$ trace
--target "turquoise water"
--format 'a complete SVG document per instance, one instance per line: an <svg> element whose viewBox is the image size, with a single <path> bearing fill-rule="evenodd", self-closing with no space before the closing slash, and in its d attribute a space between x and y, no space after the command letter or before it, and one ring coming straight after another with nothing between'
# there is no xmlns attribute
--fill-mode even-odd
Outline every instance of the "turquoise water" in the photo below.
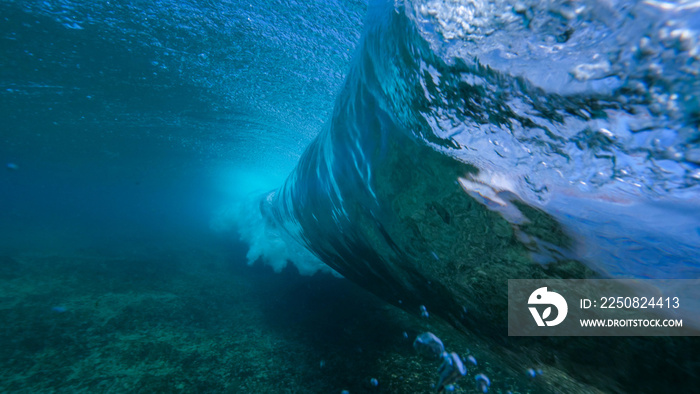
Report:
<svg viewBox="0 0 700 394"><path fill-rule="evenodd" d="M700 81L700 8L693 2L333 1L278 2L198 1L115 2L0 1L0 207L2 306L5 338L4 387L9 391L322 392L435 392L440 364L419 358L410 345L418 332L435 330L451 348L481 360L455 388L459 392L481 392L486 373L495 392L627 392L692 391L700 376L694 339L508 339L505 306L508 278L700 278ZM291 371L276 367L288 360L278 348L303 358ZM101 366L97 374L76 360L88 358ZM54 367L62 362L81 372L76 375ZM290 335L279 335L290 321L298 323ZM120 348L119 359L102 354ZM700 299L687 301L700 311ZM673 289L689 296L694 289Z"/></svg>

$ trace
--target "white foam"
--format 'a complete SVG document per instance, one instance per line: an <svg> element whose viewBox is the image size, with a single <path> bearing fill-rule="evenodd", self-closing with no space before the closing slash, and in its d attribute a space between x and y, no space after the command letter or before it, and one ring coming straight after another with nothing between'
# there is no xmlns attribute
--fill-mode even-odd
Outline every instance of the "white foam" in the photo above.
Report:
<svg viewBox="0 0 700 394"><path fill-rule="evenodd" d="M266 197L257 193L220 210L211 221L211 228L216 232L221 233L236 232L241 240L250 246L246 256L248 264L252 265L259 260L272 267L275 272L280 272L291 262L298 270L301 275L312 275L318 272L325 272L340 276L282 229L264 217L260 209L260 201Z"/></svg>

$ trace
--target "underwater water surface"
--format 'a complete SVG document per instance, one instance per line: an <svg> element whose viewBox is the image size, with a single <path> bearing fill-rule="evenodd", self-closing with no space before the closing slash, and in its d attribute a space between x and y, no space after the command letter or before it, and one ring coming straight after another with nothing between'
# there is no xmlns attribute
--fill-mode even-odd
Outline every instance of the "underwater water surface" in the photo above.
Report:
<svg viewBox="0 0 700 394"><path fill-rule="evenodd" d="M507 329L507 279L565 278L700 279L700 3L693 1L484 1L476 0L334 1L0 1L0 392L90 392L431 393L695 392L700 384L700 341L695 337L509 337ZM658 287L659 294L679 294L700 314L696 288ZM700 318L687 322L700 329Z"/></svg>

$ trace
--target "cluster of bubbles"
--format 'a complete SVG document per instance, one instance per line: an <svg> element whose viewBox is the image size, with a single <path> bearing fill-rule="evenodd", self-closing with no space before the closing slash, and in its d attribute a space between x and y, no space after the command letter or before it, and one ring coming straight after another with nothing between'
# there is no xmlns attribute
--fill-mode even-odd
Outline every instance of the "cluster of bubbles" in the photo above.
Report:
<svg viewBox="0 0 700 394"><path fill-rule="evenodd" d="M445 347L441 339L431 332L425 332L418 335L413 343L413 348L420 354L431 359L441 359L442 362L438 369L439 379L437 385L437 391L440 392L444 391L451 392L455 390L455 382L467 374L467 369L465 364L457 353L445 351ZM484 373L480 373L475 376L476 385L482 393L487 393L491 383L489 378ZM469 363L475 367L479 364L473 355L469 355L464 359Z"/></svg>
<svg viewBox="0 0 700 394"><path fill-rule="evenodd" d="M420 307L421 313L421 317L425 318L429 318L429 313L424 305L421 305Z"/></svg>
<svg viewBox="0 0 700 394"><path fill-rule="evenodd" d="M436 335L429 331L420 333L416 336L412 344L415 351L425 358L433 360L440 360L441 362L438 368L438 383L430 386L437 389L437 393L446 392L453 392L457 390L457 381L468 374L467 365L476 368L479 364L475 356L467 349L466 356L461 357L455 352L448 352L442 340ZM475 387L478 391L487 394L492 384L490 379L485 373L479 373L474 376ZM543 374L543 369L531 367L526 369L526 373L531 379ZM379 387L379 381L376 377L369 378L369 385L372 389ZM427 309L424 305L420 305L419 309L423 318L427 318L429 314ZM402 335L405 340L409 338L408 332L404 331ZM349 394L350 390L342 390L340 394ZM325 362L323 359L320 365L322 369L325 365Z"/></svg>
<svg viewBox="0 0 700 394"><path fill-rule="evenodd" d="M542 369L538 368L537 369L529 368L527 370L528 377L529 376L532 378L534 378L539 375L542 375L543 373Z"/></svg>

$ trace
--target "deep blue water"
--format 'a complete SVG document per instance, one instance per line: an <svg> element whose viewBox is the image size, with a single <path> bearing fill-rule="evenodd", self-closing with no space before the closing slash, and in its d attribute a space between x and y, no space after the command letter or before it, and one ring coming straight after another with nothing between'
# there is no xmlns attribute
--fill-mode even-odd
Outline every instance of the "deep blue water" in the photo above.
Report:
<svg viewBox="0 0 700 394"><path fill-rule="evenodd" d="M230 1L82 2L78 1L0 1L0 235L0 251L5 255L99 250L104 256L198 247L242 239L248 263L265 263L280 273L290 261L303 276L327 271L355 283L411 314L420 315L420 304L458 330L503 342L504 279L540 276L700 279L700 8L695 2L439 1L274 1L261 3ZM578 344L560 350L567 358L561 369L576 369ZM683 359L677 376L698 379L697 363ZM634 386L632 375L622 371L610 379L620 379L622 391ZM570 372L588 384L585 372ZM543 349L561 345L544 340ZM687 295L694 289L673 289Z"/></svg>
<svg viewBox="0 0 700 394"><path fill-rule="evenodd" d="M263 185L275 185L284 178L327 117L359 35L364 3L281 3L255 8L239 2L204 3L198 2L126 3L3 1L2 5L2 69L0 73L2 179L2 249L21 244L39 248L44 242L113 245L116 238L209 236L209 222L216 211L233 199ZM332 23L333 29L325 29L322 23Z"/></svg>

